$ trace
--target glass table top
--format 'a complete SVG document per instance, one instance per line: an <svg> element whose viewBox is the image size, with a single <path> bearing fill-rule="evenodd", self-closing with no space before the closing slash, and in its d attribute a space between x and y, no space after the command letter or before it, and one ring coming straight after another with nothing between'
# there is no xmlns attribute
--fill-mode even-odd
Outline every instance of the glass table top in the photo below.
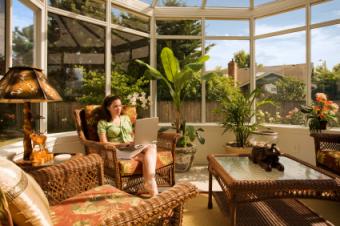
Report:
<svg viewBox="0 0 340 226"><path fill-rule="evenodd" d="M214 156L217 161L234 180L315 180L332 179L332 178L313 169L289 158L284 156L279 156L279 162L284 165L284 170L283 172L273 168L271 172L267 172L259 165L252 162L248 157L228 156Z"/></svg>

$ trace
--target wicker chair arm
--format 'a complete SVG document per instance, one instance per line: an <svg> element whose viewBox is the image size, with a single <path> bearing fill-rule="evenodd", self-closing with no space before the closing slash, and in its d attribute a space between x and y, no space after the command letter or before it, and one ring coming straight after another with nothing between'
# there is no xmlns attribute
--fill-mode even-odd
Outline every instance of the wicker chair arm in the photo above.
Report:
<svg viewBox="0 0 340 226"><path fill-rule="evenodd" d="M96 154L91 154L91 155L79 157L75 157L69 161L56 165L44 168L34 171L30 173L35 179L45 193L51 205L55 205L64 200L77 194L95 187L99 186L103 184L104 176L103 162L100 156Z"/></svg>
<svg viewBox="0 0 340 226"><path fill-rule="evenodd" d="M182 219L183 204L186 200L195 196L198 194L198 189L193 185L187 182L183 182L176 185L168 190L163 192L157 196L147 200L142 204L131 209L127 211L117 213L116 211L108 210L106 214L104 214L106 217L104 225L146 225L150 224L154 225L158 225L157 222L163 221L164 225L164 219L168 219L167 225L181 225Z"/></svg>

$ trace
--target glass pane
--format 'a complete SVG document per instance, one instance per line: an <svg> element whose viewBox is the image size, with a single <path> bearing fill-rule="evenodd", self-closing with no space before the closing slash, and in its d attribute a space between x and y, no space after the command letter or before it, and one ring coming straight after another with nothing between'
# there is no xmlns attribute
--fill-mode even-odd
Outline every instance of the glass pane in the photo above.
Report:
<svg viewBox="0 0 340 226"><path fill-rule="evenodd" d="M162 6L177 7L181 7L185 6L192 7L197 7L201 6L201 0L184 0L180 1L166 0L159 0L158 2L158 6Z"/></svg>
<svg viewBox="0 0 340 226"><path fill-rule="evenodd" d="M268 3L274 2L277 0L254 0L254 6L257 6Z"/></svg>
<svg viewBox="0 0 340 226"><path fill-rule="evenodd" d="M249 34L249 21L233 20L206 20L205 23L205 31L207 36L248 36Z"/></svg>
<svg viewBox="0 0 340 226"><path fill-rule="evenodd" d="M201 33L201 20L168 20L162 21L164 20L159 20L156 22L157 26L157 33L160 35L200 35Z"/></svg>
<svg viewBox="0 0 340 226"><path fill-rule="evenodd" d="M98 0L87 0L83 1L73 0L64 1L56 0L48 0L48 4L51 6L83 15L91 17L96 19L105 20L106 16L106 12L105 8L106 4L106 1Z"/></svg>
<svg viewBox="0 0 340 226"><path fill-rule="evenodd" d="M330 20L339 19L340 19L340 0L334 0L330 1L326 1L322 3L314 5L312 5L311 10L311 17L312 24Z"/></svg>
<svg viewBox="0 0 340 226"><path fill-rule="evenodd" d="M33 64L34 36L33 34L34 30L34 14L32 10L17 0L13 0L13 31L12 29L13 36L12 51L13 49L13 61L12 66L21 66L25 65L28 66L32 66Z"/></svg>
<svg viewBox="0 0 340 226"><path fill-rule="evenodd" d="M294 33L262 39L256 41L256 61L257 65L256 72L256 86L261 89L263 93L263 97L272 98L274 105L268 105L264 106L259 109L257 118L260 122L264 122L284 124L292 124L297 125L304 124L303 114L298 109L301 104L305 104L306 90L306 75L305 52L305 32L298 32Z"/></svg>
<svg viewBox="0 0 340 226"><path fill-rule="evenodd" d="M207 96L206 100L207 108L206 107L207 122L222 122L222 116L215 113L215 109L217 109L219 105L216 100L221 97L229 94L230 90L230 86L234 86L234 82L237 82L241 88L249 83L250 74L249 71L249 41L229 40L210 40L206 42L206 49L209 49L207 53L211 58L206 63L206 71L208 72L215 71L219 76L207 82ZM236 60L241 58L245 61ZM237 62L236 65L233 63Z"/></svg>
<svg viewBox="0 0 340 226"><path fill-rule="evenodd" d="M306 25L305 24L305 9L299 9L297 10L291 11L289 12L276 15L259 19L256 20L256 35L268 33L287 29L302 26Z"/></svg>
<svg viewBox="0 0 340 226"><path fill-rule="evenodd" d="M151 3L154 1L152 0L138 0L143 2L151 5Z"/></svg>
<svg viewBox="0 0 340 226"><path fill-rule="evenodd" d="M323 28L313 29L311 34L312 36L312 62L313 66L312 83L312 99L315 100L315 94L320 92L324 93L328 96L328 100L330 100L334 102L340 106L340 59L339 54L340 48L340 44L338 40L334 39L334 37L340 37L340 27L337 25L334 26L324 27ZM338 122L330 122L330 126L340 127L340 114L338 111L336 115Z"/></svg>
<svg viewBox="0 0 340 226"><path fill-rule="evenodd" d="M0 80L5 73L5 0L0 0Z"/></svg>
<svg viewBox="0 0 340 226"><path fill-rule="evenodd" d="M189 63L194 62L201 56L201 40L157 40L157 66L161 73L165 73L164 72L160 58L161 50L165 47L171 48L179 62L181 67ZM201 82L199 77L197 77L201 75L197 75L192 81L190 81L184 90L185 101L183 102L181 112L183 118L188 122L201 122ZM173 103L167 87L161 80L157 80L157 98L158 116L161 122L175 122L175 111Z"/></svg>
<svg viewBox="0 0 340 226"><path fill-rule="evenodd" d="M101 101L104 96L105 88L105 79L104 75L105 67L105 29L97 25L49 13L48 24L48 78L50 82L57 90L63 98L63 102L48 103L48 132L57 132L74 130L74 126L72 113L74 108L80 107L81 103L97 103Z"/></svg>
<svg viewBox="0 0 340 226"><path fill-rule="evenodd" d="M142 93L146 94L145 99L150 95L150 82L144 77L145 68L134 61L139 59L149 64L149 39L147 38L115 30L112 30L112 61L111 94L120 96L122 98L123 104L132 104L132 100L127 98L128 96L138 92L137 109L138 117L145 117L149 116L149 104L143 105L142 102Z"/></svg>
<svg viewBox="0 0 340 226"><path fill-rule="evenodd" d="M206 7L249 7L250 1L248 0L230 0L226 1L216 0L207 0Z"/></svg>
<svg viewBox="0 0 340 226"><path fill-rule="evenodd" d="M130 13L129 12L114 8L113 7L111 12L112 16L112 23L116 24L130 28L149 33L149 17L139 15Z"/></svg>

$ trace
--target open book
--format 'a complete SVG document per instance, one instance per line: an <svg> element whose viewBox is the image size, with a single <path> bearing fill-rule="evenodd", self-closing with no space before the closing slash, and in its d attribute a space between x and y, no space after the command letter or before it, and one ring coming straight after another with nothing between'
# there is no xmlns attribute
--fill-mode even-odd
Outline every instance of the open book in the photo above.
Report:
<svg viewBox="0 0 340 226"><path fill-rule="evenodd" d="M132 146L125 147L121 147L117 148L116 154L118 159L130 159L137 155L138 154L143 151L147 144L141 144Z"/></svg>

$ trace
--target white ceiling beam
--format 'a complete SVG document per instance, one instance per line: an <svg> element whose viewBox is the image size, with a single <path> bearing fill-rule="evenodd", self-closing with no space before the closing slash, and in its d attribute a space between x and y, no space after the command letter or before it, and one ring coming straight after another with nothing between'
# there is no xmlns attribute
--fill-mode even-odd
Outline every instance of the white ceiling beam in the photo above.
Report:
<svg viewBox="0 0 340 226"><path fill-rule="evenodd" d="M207 8L204 9L195 7L156 7L154 10L155 16L157 19L160 18L180 18L184 19L189 18L194 18L198 19L201 17L211 18L218 19L248 19L251 15L252 13L250 9L246 8L239 8L235 9L225 8L218 8L213 9Z"/></svg>
<svg viewBox="0 0 340 226"><path fill-rule="evenodd" d="M155 8L157 6L158 0L153 0L153 2L151 4L151 8Z"/></svg>

